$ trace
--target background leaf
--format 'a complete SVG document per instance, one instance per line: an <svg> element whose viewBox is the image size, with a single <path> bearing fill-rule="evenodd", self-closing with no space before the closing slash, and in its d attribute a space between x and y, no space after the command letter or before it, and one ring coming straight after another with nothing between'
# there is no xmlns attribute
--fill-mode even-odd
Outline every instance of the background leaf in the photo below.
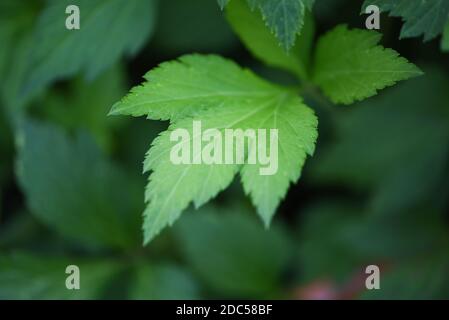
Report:
<svg viewBox="0 0 449 320"><path fill-rule="evenodd" d="M89 245L108 246L121 248L139 245L138 227L140 210L138 206L139 201L135 198L138 192L132 191L140 186L104 158L98 149L86 135L78 135L72 139L55 127L28 120L22 126L18 142L19 152L17 170L21 185L27 197L28 204L33 213L43 222L62 235Z"/></svg>
<svg viewBox="0 0 449 320"><path fill-rule="evenodd" d="M261 298L272 298L279 293L283 272L288 265L288 254L291 247L289 240L279 228L275 226L266 231L256 220L248 216L246 210L238 209L234 210L213 210L209 207L194 213L189 213L176 227L178 242L184 257L209 288L225 297L231 296L246 297L251 296Z"/></svg>
<svg viewBox="0 0 449 320"><path fill-rule="evenodd" d="M49 120L58 124L69 130L83 129L87 131L94 137L96 142L105 150L111 150L113 146L114 131L123 124L124 119L110 118L106 117L109 111L111 105L124 95L126 86L125 87L124 71L121 66L115 66L105 72L94 81L88 82L80 77L68 84L66 90L62 90L50 93L42 97L35 109ZM41 110L41 105L45 105L45 109Z"/></svg>
<svg viewBox="0 0 449 320"><path fill-rule="evenodd" d="M100 1L80 0L75 1L69 0L58 1L50 0L40 16L36 27L35 46L32 53L28 78L23 90L32 91L55 80L72 76L81 72L87 79L91 80L124 56L132 56L139 50L151 34L155 19L155 0L138 0L130 2L123 0ZM79 30L68 30L64 27L66 18L65 9L69 5L77 5L80 9L81 22ZM107 34L114 34L114 37L108 37Z"/></svg>
<svg viewBox="0 0 449 320"><path fill-rule="evenodd" d="M445 0L426 1L414 0L397 0L393 1L387 0L365 0L363 7L364 8L369 5L376 5L383 11L387 11L392 16L397 17L401 17L405 23L404 24L401 31L401 38L405 38L416 37L424 35L424 41L428 41L441 34L449 18L449 2Z"/></svg>
<svg viewBox="0 0 449 320"><path fill-rule="evenodd" d="M170 265L148 266L149 262L146 262L135 269L133 282L132 280L129 299L153 300L157 299L160 300L169 299L167 300L179 299L183 300L188 299L194 299L198 298L198 289L195 282L191 278L188 273L181 269Z"/></svg>
<svg viewBox="0 0 449 320"><path fill-rule="evenodd" d="M74 299L79 300L96 298L101 295L105 285L116 273L119 269L119 266L109 261L103 261L99 260L95 262L83 261L79 259L38 255L24 252L16 252L5 255L3 253L0 262L0 299ZM80 290L67 290L65 283L68 274L65 273L66 267L75 264L80 268Z"/></svg>
<svg viewBox="0 0 449 320"><path fill-rule="evenodd" d="M29 54L33 47L33 39L32 30L39 11L39 2L31 0L26 2L10 0L1 1L0 8L0 41L2 44L2 49L0 53L0 77L2 80L2 85L0 88L0 97L9 119L16 118L16 113L21 111L23 108L35 95L25 95L22 91L22 87L28 76Z"/></svg>

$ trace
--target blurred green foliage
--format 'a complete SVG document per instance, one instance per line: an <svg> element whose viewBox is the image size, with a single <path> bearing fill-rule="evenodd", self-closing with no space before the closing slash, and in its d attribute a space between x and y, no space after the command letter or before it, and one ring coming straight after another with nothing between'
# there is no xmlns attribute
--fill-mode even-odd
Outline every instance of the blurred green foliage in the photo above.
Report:
<svg viewBox="0 0 449 320"><path fill-rule="evenodd" d="M334 106L313 89L305 93L306 100L320 116L320 136L315 156L305 166L302 180L291 188L271 227L267 229L255 218L254 209L236 183L209 205L199 210L191 209L172 227L146 247L142 247L141 228L145 179L139 164L152 141L167 124L139 119L125 120L106 116L111 106L150 69L164 60L195 51L221 53L272 78L285 77L272 70L262 69L237 40L216 2L211 0L139 0L130 5L124 0L70 1L81 3L82 33L56 33L55 25L64 27L65 1L24 0L0 0L0 211L0 299L107 299L285 298L292 299L331 298L381 299L449 299L449 188L449 62L438 41L422 43L420 39L397 41L402 25L396 21L381 28L385 39L394 39L393 47L422 68L426 75L385 90L375 97L349 107ZM364 17L359 15L361 3L353 1L318 1L312 15L316 17L316 33L321 34L330 27L344 22L355 27L364 27ZM380 290L366 290L364 282L366 265L379 265L381 270ZM81 273L81 290L66 290L67 265L78 265ZM99 19L89 19L92 7L98 8Z"/></svg>

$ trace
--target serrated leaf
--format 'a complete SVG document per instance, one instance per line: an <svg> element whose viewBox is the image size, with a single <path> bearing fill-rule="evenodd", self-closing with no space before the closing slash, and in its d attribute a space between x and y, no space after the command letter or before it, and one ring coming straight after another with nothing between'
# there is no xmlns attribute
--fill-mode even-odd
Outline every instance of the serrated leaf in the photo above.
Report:
<svg viewBox="0 0 449 320"><path fill-rule="evenodd" d="M449 16L449 1L445 0L364 0L363 9L369 5L376 5L383 11L388 11L391 16L400 17L405 21L401 31L401 38L405 38L416 37L424 35L424 40L428 41L442 33L445 26L448 22Z"/></svg>
<svg viewBox="0 0 449 320"><path fill-rule="evenodd" d="M300 33L303 26L304 21L303 21L306 8L306 5L310 10L313 3L311 0L252 0L258 5L267 25L276 36L286 51L288 51L294 45L297 33Z"/></svg>
<svg viewBox="0 0 449 320"><path fill-rule="evenodd" d="M292 245L283 228L276 225L266 231L250 214L247 210L237 206L222 210L209 206L196 212L189 212L175 228L175 235L184 258L192 269L207 286L222 297L235 297L246 298L250 297L265 298L273 298L281 294L282 284L282 274L288 266Z"/></svg>
<svg viewBox="0 0 449 320"><path fill-rule="evenodd" d="M187 55L180 57L177 61L165 62L145 75L146 82L142 85L133 88L127 96L113 106L110 114L117 115L147 116L151 120L176 120L196 113L202 110L222 103L231 104L236 101L257 97L266 98L270 96L270 85L247 70L243 70L235 64L216 56Z"/></svg>
<svg viewBox="0 0 449 320"><path fill-rule="evenodd" d="M44 86L57 79L68 77L81 72L87 79L91 80L118 60L124 56L132 56L141 48L151 33L155 19L155 0L136 0L130 2L126 0L92 1L88 0L50 0L42 13L36 26L35 45L31 56L29 77L24 89L26 91L31 91ZM68 16L65 12L67 5L77 5L80 9L80 30L69 30L65 28L65 21Z"/></svg>
<svg viewBox="0 0 449 320"><path fill-rule="evenodd" d="M139 238L136 233L139 223L139 206L138 194L139 184L104 158L99 150L88 136L79 134L72 140L63 132L55 127L32 121L26 121L21 126L16 139L18 150L17 173L21 187L25 194L29 208L36 217L52 229L64 237L92 247L103 247L124 248L138 246Z"/></svg>
<svg viewBox="0 0 449 320"><path fill-rule="evenodd" d="M270 30L276 37L285 51L289 51L295 43L296 37L300 33L304 23L304 15L306 10L311 10L315 0L246 0L252 10L257 9L261 12L263 19ZM231 0L226 1L218 0L220 5L223 6ZM236 1L244 1L242 0L233 0Z"/></svg>
<svg viewBox="0 0 449 320"><path fill-rule="evenodd" d="M327 33L319 39L315 55L314 74L314 81L334 103L350 104L358 100L362 100L377 94L378 90L393 85L399 81L423 74L417 67L409 62L395 51L378 45L381 35L377 32L358 29L349 30L346 25L340 25Z"/></svg>
<svg viewBox="0 0 449 320"><path fill-rule="evenodd" d="M251 10L248 4L243 1L232 1L226 9L226 17L234 30L246 46L254 56L270 66L277 67L289 71L303 79L307 78L308 65L310 58L310 53L314 32L314 23L312 17L308 14L305 15L305 19L304 27L300 36L296 36L295 44L289 52L286 52L279 44L276 38L264 25L261 14L257 11Z"/></svg>
<svg viewBox="0 0 449 320"><path fill-rule="evenodd" d="M303 104L301 99L291 92L266 82L247 70L242 69L232 62L217 56L206 56L192 55L182 57L179 61L166 63L147 74L147 78L157 80L133 89L133 93L113 108L113 113L124 113L136 115L148 114L150 118L168 118L175 119L178 111L184 118L173 121L168 131L164 132L154 141L145 161L145 171L152 171L147 188L144 230L146 243L161 231L164 227L173 223L192 201L198 208L230 184L237 172L241 169L242 181L246 193L250 195L252 200L264 222L268 225L280 201L286 194L289 184L298 180L307 154L312 154L317 136L317 119L311 110ZM259 165L219 164L173 164L170 160L170 151L176 142L170 141L171 132L179 128L185 129L193 135L193 120L201 120L202 131L216 127L222 134L225 129L277 129L279 142L278 170L275 174L260 176Z"/></svg>

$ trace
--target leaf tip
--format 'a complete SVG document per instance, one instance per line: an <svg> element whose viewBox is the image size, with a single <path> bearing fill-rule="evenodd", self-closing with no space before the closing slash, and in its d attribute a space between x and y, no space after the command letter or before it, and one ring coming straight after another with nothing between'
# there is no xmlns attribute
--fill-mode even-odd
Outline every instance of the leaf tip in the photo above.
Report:
<svg viewBox="0 0 449 320"><path fill-rule="evenodd" d="M107 115L108 116L112 116L119 115L121 114L120 109L121 102L116 102L111 108Z"/></svg>

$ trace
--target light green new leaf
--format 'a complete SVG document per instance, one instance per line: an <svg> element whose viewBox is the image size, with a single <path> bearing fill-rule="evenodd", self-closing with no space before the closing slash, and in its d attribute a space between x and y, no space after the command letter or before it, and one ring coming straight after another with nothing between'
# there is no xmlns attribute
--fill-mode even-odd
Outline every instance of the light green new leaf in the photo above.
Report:
<svg viewBox="0 0 449 320"><path fill-rule="evenodd" d="M181 57L177 60L163 63L145 75L146 82L142 85L133 88L127 96L113 106L110 114L115 115L119 114L124 115L141 116L146 115L149 119L158 120L173 120L182 118L219 104L233 104L237 101L258 97L262 99L270 97L271 85L257 77L248 70L243 70L237 65L217 56L186 55Z"/></svg>
<svg viewBox="0 0 449 320"><path fill-rule="evenodd" d="M254 56L270 66L277 67L293 73L303 79L307 78L307 68L310 58L310 53L314 32L314 23L311 15L306 13L304 27L300 36L296 36L295 44L289 52L286 52L279 44L275 36L265 27L260 12L251 10L248 4L243 1L233 1L227 6L226 11L227 19L236 33Z"/></svg>
<svg viewBox="0 0 449 320"><path fill-rule="evenodd" d="M300 34L304 23L304 17L306 9L311 10L315 0L246 0L252 10L258 9L261 13L266 25L270 30L274 34L285 51L289 51L295 43L297 35ZM229 1L218 0L221 7L224 7ZM233 0L241 2L244 0Z"/></svg>
<svg viewBox="0 0 449 320"><path fill-rule="evenodd" d="M417 37L423 35L425 41L430 40L442 33L444 28L448 21L449 15L449 1L445 0L366 0L362 7L365 8L369 5L376 5L383 11L388 11L392 17L401 17L405 22L402 28L400 37L403 38Z"/></svg>
<svg viewBox="0 0 449 320"><path fill-rule="evenodd" d="M382 35L377 32L357 29L350 30L344 25L340 25L327 33L319 39L315 56L314 75L314 81L334 103L350 104L358 100L362 100L376 94L378 90L393 85L399 81L423 74L417 67L409 62L395 51L378 45Z"/></svg>
<svg viewBox="0 0 449 320"><path fill-rule="evenodd" d="M26 196L28 205L33 214L41 221L60 234L65 237L91 247L102 247L125 248L138 246L139 242L138 234L140 203L138 195L139 184L104 158L98 149L86 135L79 135L72 140L63 132L52 126L32 121L25 121L20 129L17 138L18 155L17 172L20 184Z"/></svg>
<svg viewBox="0 0 449 320"><path fill-rule="evenodd" d="M146 243L161 231L164 227L173 223L192 201L197 208L208 201L231 183L235 174L241 169L243 187L250 196L264 222L268 225L280 200L284 197L290 183L298 180L307 154L312 154L317 136L317 119L311 110L293 93L262 80L249 71L242 69L232 62L217 56L192 55L183 57L176 61L163 64L157 69L146 74L150 82L133 90L132 94L114 107L113 113L148 114L150 118L176 118L177 112L182 115L191 114L193 116L173 121L168 131L164 132L154 141L145 161L145 171L152 171L146 193L147 207L145 211L144 233ZM170 134L177 129L185 129L191 134L186 146L192 156L193 120L201 120L202 132L213 127L223 134L225 129L278 129L278 145L277 171L271 175L259 175L259 164L174 164L170 159L171 149L180 142L170 141ZM151 82L153 76L161 82ZM271 151L270 145L267 149L268 155ZM246 148L245 160L248 155Z"/></svg>
<svg viewBox="0 0 449 320"><path fill-rule="evenodd" d="M79 72L83 73L87 79L92 79L122 57L134 55L143 45L152 32L154 22L155 6L155 0L135 0L131 1L123 0L93 1L89 0L50 0L42 13L36 26L35 45L32 51L29 78L24 90L33 90L37 87L44 86L54 80L74 75ZM65 12L67 5L77 5L80 10L80 30L68 30L65 26L65 21L68 16Z"/></svg>

